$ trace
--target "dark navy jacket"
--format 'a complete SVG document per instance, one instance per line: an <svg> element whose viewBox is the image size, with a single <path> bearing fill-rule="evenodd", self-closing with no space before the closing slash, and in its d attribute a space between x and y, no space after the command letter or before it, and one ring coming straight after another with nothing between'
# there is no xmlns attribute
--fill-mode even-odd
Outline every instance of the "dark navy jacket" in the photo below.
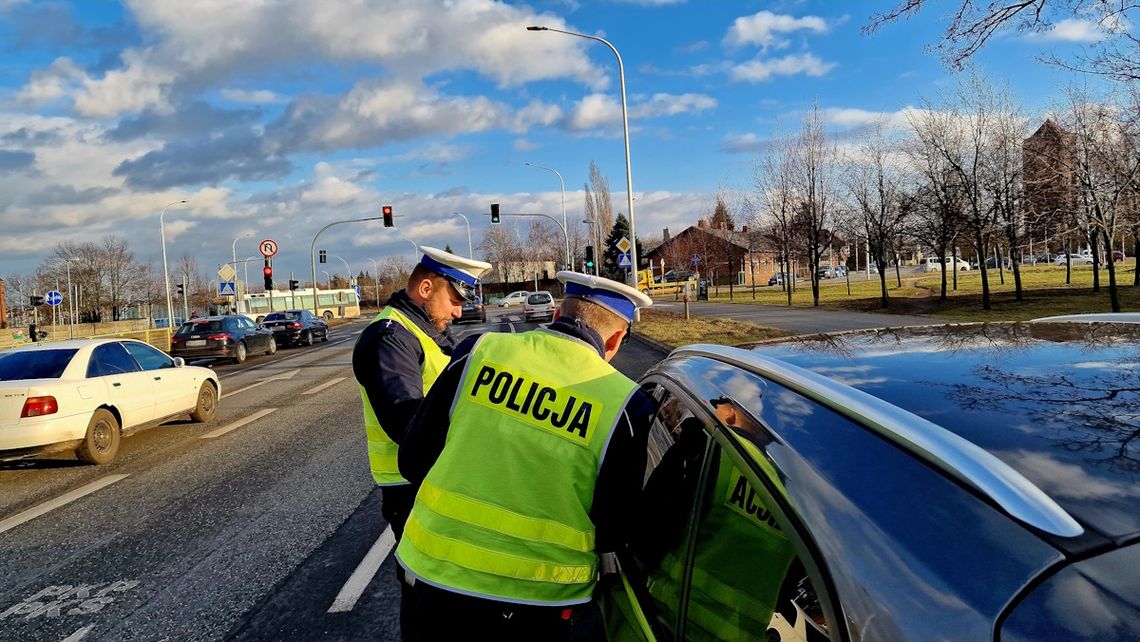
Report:
<svg viewBox="0 0 1140 642"><path fill-rule="evenodd" d="M638 501L644 475L649 427L655 411L655 402L639 389L632 395L616 425L596 482L591 517L596 529L596 551L609 552L618 550L629 531L628 522ZM400 448L398 461L401 474L411 483L413 491L417 489L443 450L450 424L450 411L454 397L460 386L465 363L479 336L465 338L454 350L451 362L436 381L409 426ZM573 317L559 317L548 329L585 341L598 351L599 356L604 355L604 344L600 335Z"/></svg>
<svg viewBox="0 0 1140 642"><path fill-rule="evenodd" d="M365 328L355 346L352 359L354 377L364 388L383 429L395 443L402 444L405 429L417 410L424 397L422 371L424 352L417 338L407 329L398 323L372 323ZM410 299L404 290L400 290L392 295L386 304L397 309L437 343L445 354L450 354L455 345L455 338L448 332L440 333L432 325L425 310Z"/></svg>

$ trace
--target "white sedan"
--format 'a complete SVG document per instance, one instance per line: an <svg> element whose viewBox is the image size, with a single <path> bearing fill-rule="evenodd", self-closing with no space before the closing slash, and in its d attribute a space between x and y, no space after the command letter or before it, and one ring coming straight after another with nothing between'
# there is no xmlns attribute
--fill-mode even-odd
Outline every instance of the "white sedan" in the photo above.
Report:
<svg viewBox="0 0 1140 642"><path fill-rule="evenodd" d="M172 358L140 340L83 339L26 345L0 352L0 458L72 450L82 462L105 465L116 456L123 434L188 415L196 422L208 422L216 413L221 388L216 374L210 369L185 365L181 358Z"/></svg>

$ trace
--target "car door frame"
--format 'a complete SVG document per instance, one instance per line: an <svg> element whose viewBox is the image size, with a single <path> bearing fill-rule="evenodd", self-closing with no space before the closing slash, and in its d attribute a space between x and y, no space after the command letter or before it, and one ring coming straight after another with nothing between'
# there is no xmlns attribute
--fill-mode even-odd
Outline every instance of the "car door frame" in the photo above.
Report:
<svg viewBox="0 0 1140 642"><path fill-rule="evenodd" d="M91 378L85 370L85 381L97 380L103 383L107 397L119 414L121 431L126 432L148 425L154 421L156 405L152 375L141 366L119 341L110 341L93 347L88 359L88 371L98 350L107 346L117 345L138 368L135 372L103 374ZM142 401L129 402L123 400L129 397L122 393L136 391ZM129 386L126 390L121 389L123 385Z"/></svg>
<svg viewBox="0 0 1140 642"><path fill-rule="evenodd" d="M684 541L685 550L684 573L675 626L679 639L683 639L691 590L691 582L700 518L709 481L709 469L719 448L725 453L757 493L791 543L815 591L829 627L835 627L828 635L831 640L851 640L837 598L838 592L815 539L805 525L792 517L795 513L784 495L774 488L771 480L763 473L731 429L725 426L697 393L699 389L711 387L704 382L682 381L662 372L652 372L638 380L639 385L656 384L673 396L679 398L689 411L705 420L705 430L709 437L702 460L696 499L689 508L690 514ZM760 418L749 412L751 419L766 429L771 430ZM639 596L635 607L645 612L645 601ZM769 459L769 464L778 471L775 462ZM659 406L665 397L658 397Z"/></svg>
<svg viewBox="0 0 1140 642"><path fill-rule="evenodd" d="M167 358L170 362L171 366L148 371L139 360L135 359L144 372L152 374L154 395L156 404L153 419L157 421L184 414L196 405L198 390L198 379L175 366L172 358L146 343L139 341L121 341L128 353L127 345L132 343L144 346Z"/></svg>

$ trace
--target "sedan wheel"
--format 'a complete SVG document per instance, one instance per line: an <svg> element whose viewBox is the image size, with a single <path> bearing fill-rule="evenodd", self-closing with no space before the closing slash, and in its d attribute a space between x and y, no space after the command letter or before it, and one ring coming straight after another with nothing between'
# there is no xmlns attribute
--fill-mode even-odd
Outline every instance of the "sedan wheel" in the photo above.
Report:
<svg viewBox="0 0 1140 642"><path fill-rule="evenodd" d="M313 335L311 331L306 331L303 335L302 341L306 346L310 346L314 345Z"/></svg>
<svg viewBox="0 0 1140 642"><path fill-rule="evenodd" d="M120 446L121 438L120 427L114 415L103 407L95 411L88 425L86 433L82 443L76 450L76 455L81 461L96 465L109 463L114 459Z"/></svg>
<svg viewBox="0 0 1140 642"><path fill-rule="evenodd" d="M273 355L277 350L277 345L276 341L274 337L270 337L268 342L268 346L266 351L266 355Z"/></svg>
<svg viewBox="0 0 1140 642"><path fill-rule="evenodd" d="M213 385L209 382L204 382L201 387L199 393L196 407L190 414L191 419L196 422L203 423L210 421L216 413L217 409L217 392Z"/></svg>
<svg viewBox="0 0 1140 642"><path fill-rule="evenodd" d="M234 363L238 364L242 363L246 360L247 354L246 346L243 342L239 342L235 348L234 355L232 358Z"/></svg>
<svg viewBox="0 0 1140 642"><path fill-rule="evenodd" d="M328 331L326 328L325 330L322 334L321 341L326 343L329 339L328 335Z"/></svg>

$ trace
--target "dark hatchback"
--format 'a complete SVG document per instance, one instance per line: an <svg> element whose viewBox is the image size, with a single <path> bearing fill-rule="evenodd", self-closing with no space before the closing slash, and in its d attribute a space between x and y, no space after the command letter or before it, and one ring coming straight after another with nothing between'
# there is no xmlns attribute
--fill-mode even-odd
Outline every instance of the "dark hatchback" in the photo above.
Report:
<svg viewBox="0 0 1140 642"><path fill-rule="evenodd" d="M655 639L1120 641L1140 638L1140 325L1082 320L881 330L791 339L747 349L690 345L675 351L640 382L661 404L651 428L643 496L635 512L633 546L619 557L627 581L602 583L610 639Z"/></svg>
<svg viewBox="0 0 1140 642"><path fill-rule="evenodd" d="M329 329L326 322L307 310L287 310L289 311L273 312L267 315L262 322L262 326L272 331L274 337L279 345L296 345L301 344L309 346L313 345L315 341L327 341Z"/></svg>
<svg viewBox="0 0 1140 642"><path fill-rule="evenodd" d="M211 357L232 359L235 363L243 363L250 353L274 354L277 348L277 343L272 332L260 327L251 320L243 316L213 316L189 320L181 325L171 339L170 354L187 359L206 358Z"/></svg>
<svg viewBox="0 0 1140 642"><path fill-rule="evenodd" d="M456 322L472 321L481 322L486 322L486 314L485 307L480 299L473 301L465 301L462 305L461 315Z"/></svg>

